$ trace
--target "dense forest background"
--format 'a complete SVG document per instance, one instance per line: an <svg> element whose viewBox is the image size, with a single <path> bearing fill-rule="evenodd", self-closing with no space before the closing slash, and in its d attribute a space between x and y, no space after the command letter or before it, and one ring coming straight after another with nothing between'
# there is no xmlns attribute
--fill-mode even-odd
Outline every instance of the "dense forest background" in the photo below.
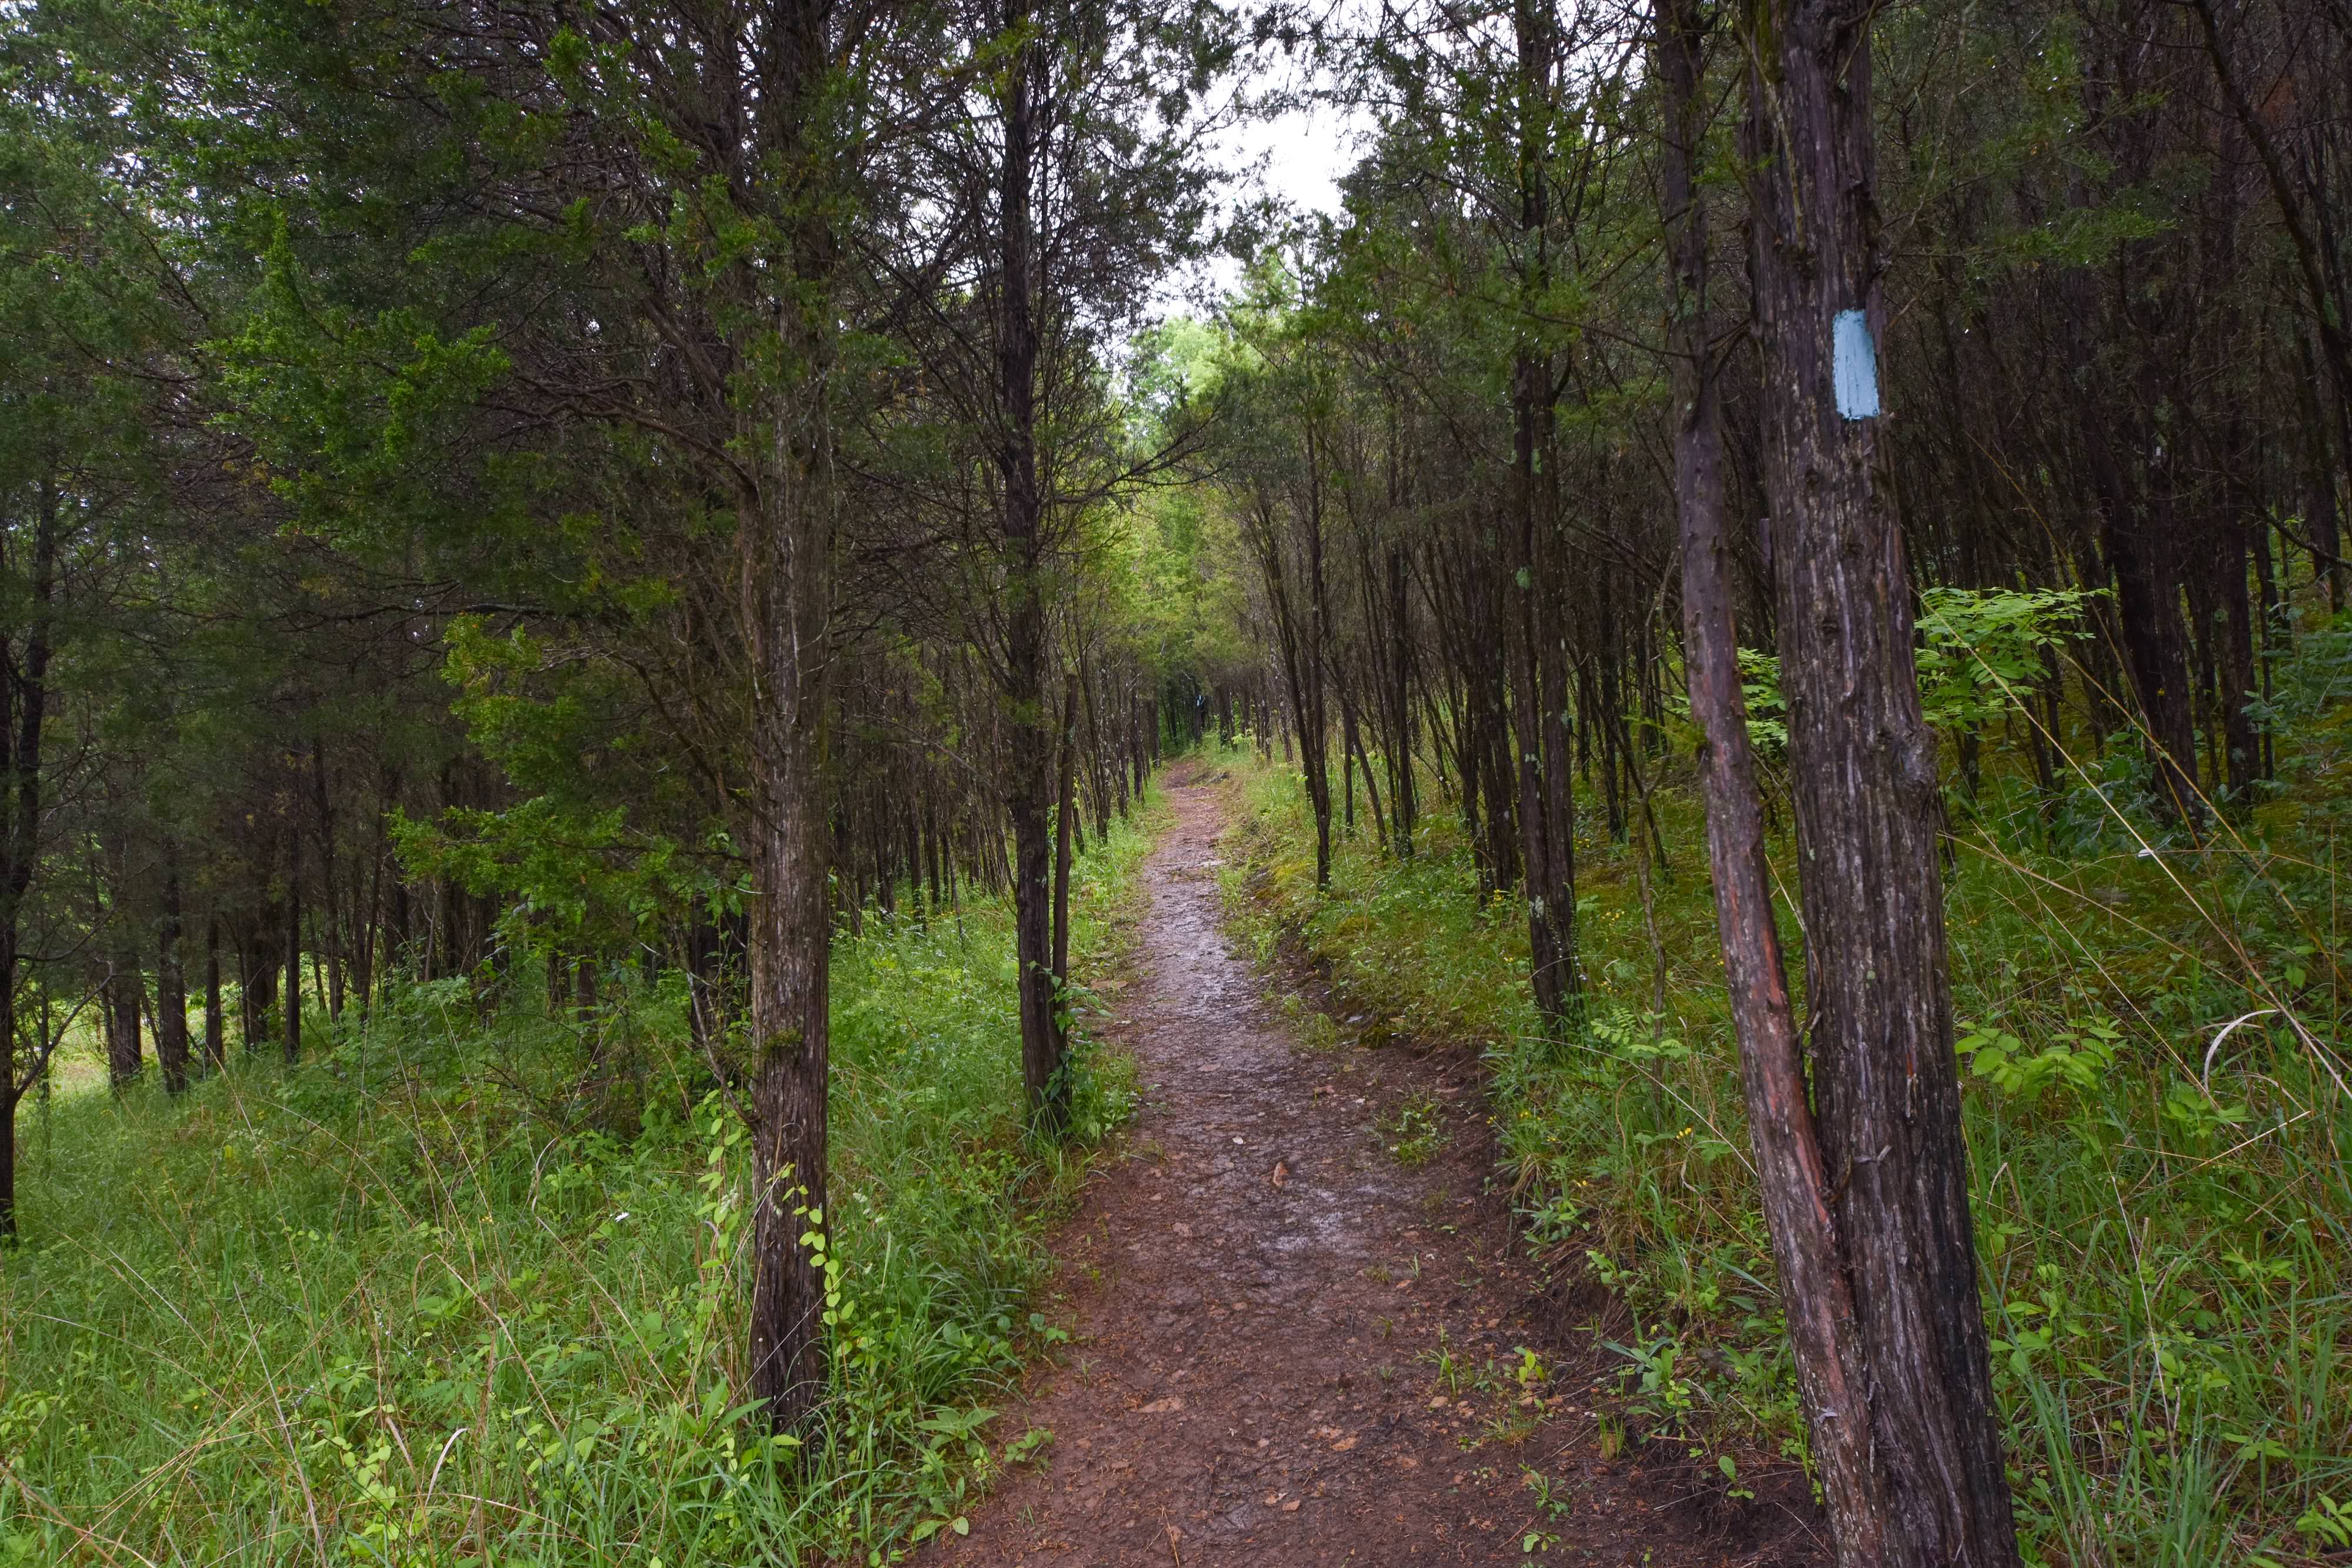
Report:
<svg viewBox="0 0 2352 1568"><path fill-rule="evenodd" d="M2077 1563L2316 1562L2352 1547L2343 955L2336 858L2352 664L2342 520L2352 468L2352 14L2337 0L2028 0L1987 6L1395 5L1318 14L1166 0L647 5L59 1L0 7L0 1558L29 1561L420 1561L495 1538L514 1561L733 1562L898 1550L951 1523L994 1464L971 1401L1056 1332L1030 1311L1047 1216L1129 1099L1093 1027L1166 758L1206 751L1254 803L1231 897L1242 930L1306 945L1388 1033L1485 1044L1514 1204L1551 1268L1597 1278L1632 1314L1622 1422L1735 1496L1763 1465L1807 1469L1852 1563L1874 1518L1957 1561ZM1334 214L1285 213L1218 158L1231 128L1311 96L1370 127ZM1816 1395L1843 1367L1932 1414L1848 1454ZM1952 1520L1885 1477L1905 1454L1950 1461ZM1972 1327L1906 1339L1937 1300Z"/></svg>

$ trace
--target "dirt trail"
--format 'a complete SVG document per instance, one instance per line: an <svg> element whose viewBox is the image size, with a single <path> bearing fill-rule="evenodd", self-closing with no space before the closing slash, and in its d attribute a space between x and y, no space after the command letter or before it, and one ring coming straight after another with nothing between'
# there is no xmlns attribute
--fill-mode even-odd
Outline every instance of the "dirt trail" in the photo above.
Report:
<svg viewBox="0 0 2352 1568"><path fill-rule="evenodd" d="M946 1537L925 1560L944 1565L1517 1563L1684 1565L1752 1560L1701 1535L1635 1466L1600 1459L1583 1396L1593 1368L1536 1333L1548 1312L1512 1249L1500 1204L1481 1197L1489 1158L1485 1106L1469 1062L1397 1051L1302 1049L1261 1002L1257 979L1220 933L1214 841L1227 821L1224 792L1181 774L1170 787L1178 821L1150 861L1139 971L1118 998L1119 1035L1140 1061L1146 1101L1120 1160L1102 1170L1059 1247L1074 1341L993 1428L1003 1437L1042 1427L1053 1440L972 1515L969 1538ZM1380 1129L1406 1103L1433 1111L1444 1140L1427 1163L1408 1170ZM1548 1358L1553 1376L1526 1387L1504 1375L1530 1343ZM1530 1467L1554 1483L1550 1508L1525 1480ZM1457 1385L1443 1376L1441 1350L1465 1371Z"/></svg>

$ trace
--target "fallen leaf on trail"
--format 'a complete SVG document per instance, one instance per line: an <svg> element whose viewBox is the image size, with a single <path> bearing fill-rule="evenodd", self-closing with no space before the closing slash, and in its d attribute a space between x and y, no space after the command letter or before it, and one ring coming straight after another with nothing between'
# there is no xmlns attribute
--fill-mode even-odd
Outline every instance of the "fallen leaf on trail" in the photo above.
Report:
<svg viewBox="0 0 2352 1568"><path fill-rule="evenodd" d="M1288 1175L1288 1168L1286 1162L1278 1160L1274 1167L1271 1179L1274 1186L1279 1188L1286 1185Z"/></svg>
<svg viewBox="0 0 2352 1568"><path fill-rule="evenodd" d="M1282 1500L1282 1494L1278 1492L1271 1492L1265 1496L1264 1500L1265 1505L1270 1507L1275 1505Z"/></svg>
<svg viewBox="0 0 2352 1568"><path fill-rule="evenodd" d="M1427 1408L1437 1409L1445 1407L1449 1403L1448 1397L1441 1395L1431 1399Z"/></svg>
<svg viewBox="0 0 2352 1568"><path fill-rule="evenodd" d="M1169 1396L1152 1401L1140 1407L1140 1413L1149 1414L1171 1413L1181 1411L1186 1407L1181 1396Z"/></svg>
<svg viewBox="0 0 2352 1568"><path fill-rule="evenodd" d="M1357 1436L1349 1436L1331 1445L1332 1450L1336 1452L1346 1452L1358 1446L1360 1439Z"/></svg>
<svg viewBox="0 0 2352 1568"><path fill-rule="evenodd" d="M1302 1500L1294 1499L1281 1505L1284 1512L1296 1512L1300 1509Z"/></svg>
<svg viewBox="0 0 2352 1568"><path fill-rule="evenodd" d="M1316 1428L1314 1432L1315 1437L1329 1439L1339 1437L1343 1435L1339 1429L1332 1427L1326 1426Z"/></svg>

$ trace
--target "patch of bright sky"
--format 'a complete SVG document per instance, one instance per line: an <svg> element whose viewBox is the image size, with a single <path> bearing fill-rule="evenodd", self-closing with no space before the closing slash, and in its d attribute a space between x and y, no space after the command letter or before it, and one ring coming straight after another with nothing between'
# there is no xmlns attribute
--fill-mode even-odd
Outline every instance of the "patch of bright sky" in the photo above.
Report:
<svg viewBox="0 0 2352 1568"><path fill-rule="evenodd" d="M1245 120L1221 129L1208 142L1208 152L1226 172L1226 204L1231 211L1267 195L1298 216L1339 215L1342 203L1339 182L1361 156L1370 120L1361 111L1312 99L1269 118ZM1165 279L1160 291L1160 314L1198 313L1240 281L1241 263L1222 253Z"/></svg>

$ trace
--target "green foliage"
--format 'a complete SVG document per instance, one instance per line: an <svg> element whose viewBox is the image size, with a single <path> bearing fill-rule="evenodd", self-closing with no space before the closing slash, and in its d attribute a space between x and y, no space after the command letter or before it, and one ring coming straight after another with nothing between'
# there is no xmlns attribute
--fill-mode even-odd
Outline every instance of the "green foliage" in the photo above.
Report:
<svg viewBox="0 0 2352 1568"><path fill-rule="evenodd" d="M2083 622L2088 601L2105 591L1929 588L1923 591L1918 619L1922 638L1916 654L1924 712L1928 722L1941 729L1966 728L1994 722L2021 706L2028 693L2045 678L2044 653L2088 633Z"/></svg>
<svg viewBox="0 0 2352 1568"><path fill-rule="evenodd" d="M761 1438L740 1407L747 1155L741 1124L688 1046L682 990L613 972L594 1021L547 1016L519 997L486 1016L467 979L400 989L365 1025L310 1030L329 1049L292 1074L247 1061L175 1103L152 1093L62 1098L27 1151L27 1231L47 1240L0 1258L0 1563L134 1561L383 1564L727 1564L898 1561L913 1542L961 1523L974 1491L1043 1437L993 1432L985 1401L1035 1348L1061 1337L1036 1297L1050 1261L1042 1239L1080 1166L1023 1135L1009 912L981 903L922 926L875 918L835 955L832 1205L807 1223L824 1241L834 1358L823 1429L803 1447ZM1122 824L1076 869L1076 964L1096 973L1116 956L1146 832ZM1077 1115L1100 1134L1133 1103L1125 1065L1089 1051Z"/></svg>
<svg viewBox="0 0 2352 1568"><path fill-rule="evenodd" d="M1438 1103L1433 1095L1417 1092L1405 1097L1391 1115L1379 1125L1381 1132L1391 1140L1387 1151L1410 1169L1426 1164L1444 1146L1445 1134Z"/></svg>
<svg viewBox="0 0 2352 1568"><path fill-rule="evenodd" d="M1945 731L1979 727L2022 708L2027 695L2046 678L2042 655L2088 633L2083 623L2088 601L2105 591L1976 590L1931 587L1923 591L1918 622L1922 637L1915 653L1924 714L1928 723ZM1786 709L1777 656L1744 647L1738 652L1751 739L1759 749L1775 755L1787 745ZM1687 718L1688 699L1677 696L1669 703L1674 712Z"/></svg>
<svg viewBox="0 0 2352 1568"><path fill-rule="evenodd" d="M2352 1475L2352 1235L2344 1151L2352 1147L2352 1106L2340 1086L2344 951L2323 917L2337 896L2326 845L2347 811L2333 790L2302 790L2259 808L2256 840L2175 867L2132 839L2052 850L2029 779L1996 766L1948 883L1968 1135L1994 1376L2032 1563L2303 1562L2332 1544ZM1704 1465L1730 1493L1755 1490L1759 1474L1805 1459L1804 1430L1747 1150L1742 1098L1703 867L1652 877L1654 946L1629 849L1580 836L1579 936L1592 991L1588 1029L1565 1049L1538 1038L1526 987L1526 927L1507 898L1481 904L1456 822L1433 812L1411 863L1386 858L1365 838L1341 841L1328 896L1312 886L1312 840L1297 779L1236 756L1255 804L1226 878L1233 910L1263 951L1285 929L1327 963L1349 1009L1374 1011L1392 1034L1484 1045L1496 1137L1531 1249L1555 1272L1588 1271L1632 1312L1633 1332L1612 1332L1624 1378L1610 1420ZM1981 657L1946 712L1991 701L1984 673L2032 664L2079 607L1969 599L1946 611L1954 647ZM2280 701L2329 715L2296 731L2284 772L2316 779L2352 757L2352 711L2285 679ZM1703 845L1700 810L1671 769L1653 798L1668 846ZM2313 640L2310 688L2347 692L2325 640ZM1791 910L1778 910L1794 977L1801 977L1801 940ZM1662 963L1668 1010L1652 1014Z"/></svg>
<svg viewBox="0 0 2352 1568"><path fill-rule="evenodd" d="M1737 652L1748 730L1751 744L1764 756L1776 758L1785 751L1789 740L1786 701L1780 683L1780 664L1778 658L1759 649L1741 647ZM1666 700L1670 712L1688 722L1690 711L1687 696L1677 691Z"/></svg>
<svg viewBox="0 0 2352 1568"><path fill-rule="evenodd" d="M1988 1080L2004 1094L2031 1102L2054 1084L2079 1092L2094 1089L2115 1065L2123 1036L2114 1019L2103 1017L2089 1020L2078 1030L2058 1032L2037 1051L2006 1030L1961 1023L1956 1050L1977 1077Z"/></svg>

